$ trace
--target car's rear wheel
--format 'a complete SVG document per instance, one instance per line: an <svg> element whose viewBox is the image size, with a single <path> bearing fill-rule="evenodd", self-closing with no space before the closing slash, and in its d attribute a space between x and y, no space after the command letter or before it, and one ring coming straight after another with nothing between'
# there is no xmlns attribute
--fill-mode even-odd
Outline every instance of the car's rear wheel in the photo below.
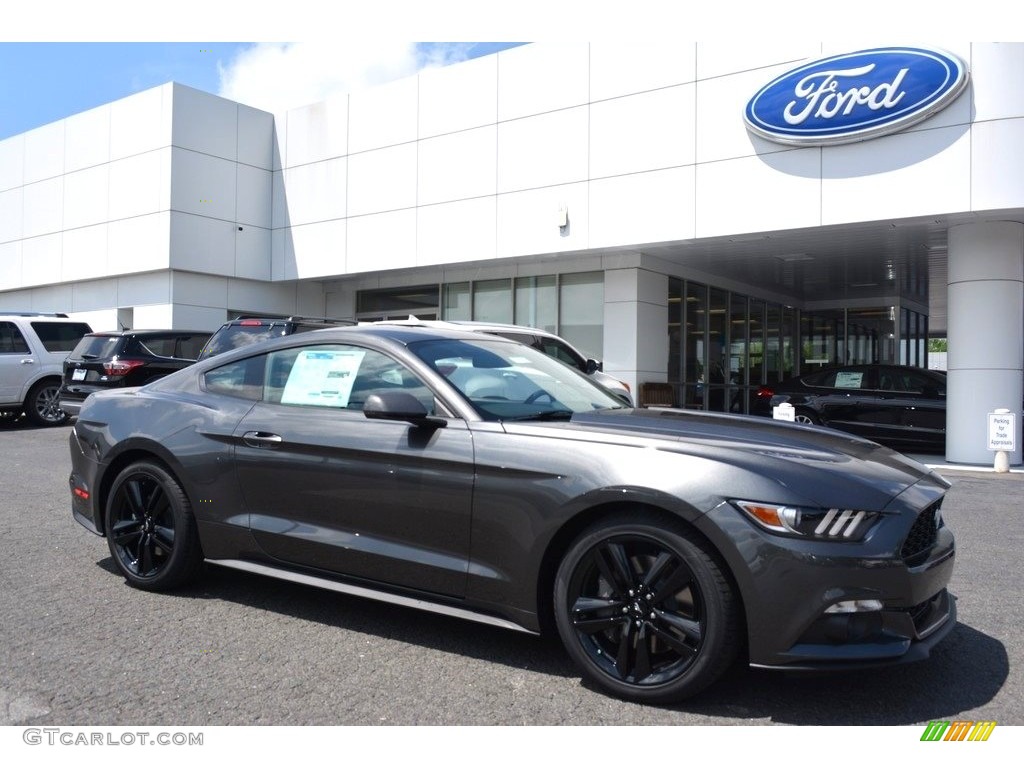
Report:
<svg viewBox="0 0 1024 768"><path fill-rule="evenodd" d="M164 590L183 585L198 575L202 565L202 556L195 522L188 499L178 481L160 464L142 460L123 469L115 480L108 497L105 521L109 549L118 568L132 586L148 590Z"/></svg>
<svg viewBox="0 0 1024 768"><path fill-rule="evenodd" d="M37 426L59 426L67 422L70 417L59 407L60 382L56 380L43 380L31 388L25 404L25 413L29 420Z"/></svg>
<svg viewBox="0 0 1024 768"><path fill-rule="evenodd" d="M821 423L820 419L812 412L808 410L798 408L795 413L794 420L797 423L812 425L820 425Z"/></svg>
<svg viewBox="0 0 1024 768"><path fill-rule="evenodd" d="M557 572L554 589L555 618L562 641L587 678L603 688L623 698L650 703L670 703L694 695L718 679L734 661L739 647L739 610L734 591L718 560L693 532L645 515L633 515L604 522L586 531L570 546Z"/></svg>

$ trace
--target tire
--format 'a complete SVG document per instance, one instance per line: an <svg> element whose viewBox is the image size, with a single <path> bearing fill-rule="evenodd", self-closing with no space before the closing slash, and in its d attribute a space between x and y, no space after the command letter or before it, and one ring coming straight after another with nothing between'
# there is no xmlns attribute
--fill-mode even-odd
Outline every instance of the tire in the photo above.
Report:
<svg viewBox="0 0 1024 768"><path fill-rule="evenodd" d="M567 551L557 571L554 587L555 620L564 646L586 677L601 688L624 699L653 704L668 704L693 696L717 680L733 664L740 646L738 600L718 561L694 534L649 516L636 514L603 522L581 534Z"/></svg>
<svg viewBox="0 0 1024 768"><path fill-rule="evenodd" d="M61 385L60 380L46 379L34 385L30 391L26 400L24 409L26 415L30 422L37 426L59 426L65 424L70 417L59 408L59 397Z"/></svg>
<svg viewBox="0 0 1024 768"><path fill-rule="evenodd" d="M799 409L796 409L794 420L796 423L812 425L821 425L821 420L812 412L803 408Z"/></svg>
<svg viewBox="0 0 1024 768"><path fill-rule="evenodd" d="M129 466L119 473L110 490L105 511L105 530L109 548L116 565L131 586L150 591L162 591L184 585L199 575L203 560L196 526L189 501L180 484L162 465L148 461L140 461Z"/></svg>

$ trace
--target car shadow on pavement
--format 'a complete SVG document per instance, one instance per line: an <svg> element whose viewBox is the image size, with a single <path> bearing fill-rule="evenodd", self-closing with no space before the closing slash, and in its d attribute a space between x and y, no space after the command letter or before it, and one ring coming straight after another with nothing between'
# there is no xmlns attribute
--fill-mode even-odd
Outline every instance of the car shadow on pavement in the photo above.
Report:
<svg viewBox="0 0 1024 768"><path fill-rule="evenodd" d="M664 709L708 716L803 725L908 725L949 718L981 707L995 698L1009 675L1009 659L1003 643L960 622L927 660L918 663L858 671L819 673L789 673L750 669L738 664L707 691L680 704ZM208 567L202 579L193 587L160 596L172 599L227 601L351 632L360 633L558 677L579 679L579 674L555 637L538 638L494 627L216 567ZM119 573L110 557L96 563L106 571ZM596 694L605 695L592 686L579 682Z"/></svg>
<svg viewBox="0 0 1024 768"><path fill-rule="evenodd" d="M1009 660L1005 646L998 640L959 622L950 634L933 651L929 659L911 664L854 671L821 673L788 673L751 669L737 669L702 694L676 708L690 713L769 720L773 722L800 725L909 725L950 718L986 705L996 697L1009 676Z"/></svg>

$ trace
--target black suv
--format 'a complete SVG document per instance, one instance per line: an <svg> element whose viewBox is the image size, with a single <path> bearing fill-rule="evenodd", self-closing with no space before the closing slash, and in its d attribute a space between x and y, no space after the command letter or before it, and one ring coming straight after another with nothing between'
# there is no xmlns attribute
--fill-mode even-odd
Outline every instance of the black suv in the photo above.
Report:
<svg viewBox="0 0 1024 768"><path fill-rule="evenodd" d="M285 318L243 317L228 321L212 335L198 358L202 360L224 352L263 340L324 328L345 325L355 325L354 321L323 318L313 318L292 316Z"/></svg>
<svg viewBox="0 0 1024 768"><path fill-rule="evenodd" d="M63 371L63 384L60 391L60 409L72 417L78 414L84 401L92 392L111 388L137 386L147 384L193 363L211 335L208 331L171 330L130 330L119 332L91 333L84 336L64 362Z"/></svg>

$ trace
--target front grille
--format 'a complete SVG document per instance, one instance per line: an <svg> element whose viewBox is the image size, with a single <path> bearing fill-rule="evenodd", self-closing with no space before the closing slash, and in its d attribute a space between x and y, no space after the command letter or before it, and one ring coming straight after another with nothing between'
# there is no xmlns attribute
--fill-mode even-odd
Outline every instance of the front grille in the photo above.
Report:
<svg viewBox="0 0 1024 768"><path fill-rule="evenodd" d="M927 557L928 552L936 542L939 528L942 524L939 509L941 504L941 500L934 503L919 513L901 549L901 556L908 566L915 566L921 564Z"/></svg>

